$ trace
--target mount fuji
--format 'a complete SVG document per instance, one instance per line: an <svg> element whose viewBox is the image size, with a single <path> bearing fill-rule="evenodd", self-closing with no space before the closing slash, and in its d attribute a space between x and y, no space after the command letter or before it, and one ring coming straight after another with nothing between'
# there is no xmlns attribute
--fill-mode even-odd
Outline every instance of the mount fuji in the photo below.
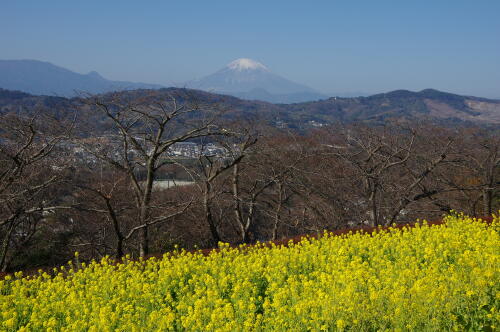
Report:
<svg viewBox="0 0 500 332"><path fill-rule="evenodd" d="M271 72L265 65L257 61L246 58L241 58L231 62L225 67L214 73L203 78L189 83L188 87L205 91L230 95L244 99L251 100L260 100L275 103L294 103L324 99L328 97L309 87L291 81Z"/></svg>

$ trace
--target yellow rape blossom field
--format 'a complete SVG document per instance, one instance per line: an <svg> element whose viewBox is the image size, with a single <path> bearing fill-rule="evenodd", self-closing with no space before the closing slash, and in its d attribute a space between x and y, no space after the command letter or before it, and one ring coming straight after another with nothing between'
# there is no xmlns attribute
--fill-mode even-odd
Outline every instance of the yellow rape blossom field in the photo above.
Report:
<svg viewBox="0 0 500 332"><path fill-rule="evenodd" d="M232 248L221 243L222 250L208 256L180 251L157 259L142 261L125 260L124 264L114 264L110 259L84 264L75 263L59 270L55 277L44 273L31 277L23 277L19 273L0 281L0 330L5 331L315 331L376 331L380 330L403 331L498 331L500 327L500 219L496 216L490 224L459 215L446 217L444 224L429 226L424 222L413 228L391 229L370 234L358 233L340 236L327 234L316 240L309 239L284 247L259 245L248 248Z"/></svg>

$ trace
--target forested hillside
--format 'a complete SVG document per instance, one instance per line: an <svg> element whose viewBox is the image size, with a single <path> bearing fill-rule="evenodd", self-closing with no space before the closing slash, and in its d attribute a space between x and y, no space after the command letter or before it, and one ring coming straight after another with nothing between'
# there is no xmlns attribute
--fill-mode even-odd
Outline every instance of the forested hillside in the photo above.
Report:
<svg viewBox="0 0 500 332"><path fill-rule="evenodd" d="M196 91L171 89L154 92L142 90L74 99L35 97L20 93L2 91L3 103L0 119L0 231L1 237L0 266L3 271L58 264L65 261L78 249L83 259L130 254L135 257L171 250L176 245L187 248L216 246L219 241L234 243L250 243L364 225L386 225L411 221L417 218L439 219L451 210L463 211L472 216L489 215L500 208L500 139L496 131L487 127L468 127L464 121L461 128L441 126L430 121L405 121L399 118L384 122L351 121L344 123L315 125L294 130L277 121L274 115L286 106L251 102ZM453 94L447 103L470 113ZM392 97L392 103L412 97L405 92ZM373 96L366 100L378 100L382 96ZM294 109L287 113L296 116Z"/></svg>
<svg viewBox="0 0 500 332"><path fill-rule="evenodd" d="M305 130L340 123L363 122L369 124L382 124L388 120L407 121L428 121L445 127L478 125L493 128L500 128L500 101L482 98L456 95L429 89L418 92L400 90L368 97L346 98L335 97L320 101L291 104L273 104L260 101L248 101L229 96L188 89L169 88L157 90L138 90L117 92L101 95L104 100L117 97L138 103L145 99L164 100L173 96L180 102L186 101L215 106L224 111L224 117L232 119L236 118L257 119L275 127L296 130ZM0 112L17 111L22 108L43 110L47 112L58 110L58 112L70 112L81 108L82 100L89 95L82 93L81 97L69 99L49 96L33 96L25 93L0 89Z"/></svg>

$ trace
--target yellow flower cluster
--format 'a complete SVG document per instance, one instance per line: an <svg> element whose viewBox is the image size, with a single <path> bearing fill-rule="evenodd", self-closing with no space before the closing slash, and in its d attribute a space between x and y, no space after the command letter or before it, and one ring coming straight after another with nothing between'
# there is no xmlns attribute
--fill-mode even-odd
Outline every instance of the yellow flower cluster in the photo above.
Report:
<svg viewBox="0 0 500 332"><path fill-rule="evenodd" d="M251 248L232 248L222 243L222 251L207 256L180 251L162 258L143 261L127 261L117 265L108 259L77 267L73 263L53 276L43 273L33 277L23 277L19 274L0 281L0 330L9 331L293 331L360 331L393 330L397 331L496 330L500 328L500 220L497 216L490 225L464 216L447 217L445 224L430 226L424 222L415 228L391 229L370 234L352 234L341 236L326 235L317 240L305 240L287 247L258 245Z"/></svg>

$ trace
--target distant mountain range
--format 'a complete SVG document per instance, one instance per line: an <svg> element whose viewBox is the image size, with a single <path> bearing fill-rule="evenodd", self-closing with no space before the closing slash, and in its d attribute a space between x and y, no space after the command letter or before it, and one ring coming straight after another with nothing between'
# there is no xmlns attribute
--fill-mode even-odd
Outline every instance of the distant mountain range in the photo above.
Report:
<svg viewBox="0 0 500 332"><path fill-rule="evenodd" d="M155 90L136 90L124 91L117 93L128 101L131 101L153 96L157 100L167 100L171 95L181 102L194 101L208 105L212 104L225 110L224 116L230 118L257 118L279 128L289 128L293 130L302 130L337 123L363 122L369 124L380 124L390 120L417 122L432 122L449 127L477 125L500 129L500 101L470 96L464 96L428 89L417 92L398 90L366 97L346 98L335 97L324 100L292 104L275 104L259 101L249 101L230 96L211 93L197 90L173 88ZM35 112L54 112L60 115L73 110L81 110L81 98L68 98L45 96L34 96L23 92L0 89L0 112L16 112L23 108ZM109 96L105 94L101 97L105 99Z"/></svg>
<svg viewBox="0 0 500 332"><path fill-rule="evenodd" d="M80 74L47 62L32 60L0 60L0 88L15 90L37 95L72 97L82 93L99 94L115 91L142 89L154 89L165 88L161 85L107 80L95 71L85 74ZM244 58L235 60L219 71L204 78L186 83L186 87L215 93L226 94L248 100L260 100L275 103L294 103L324 99L328 97L306 86L288 80L271 72L266 66L254 60Z"/></svg>
<svg viewBox="0 0 500 332"><path fill-rule="evenodd" d="M21 91L37 95L44 95L70 97L78 95L78 93L89 93L93 94L104 93L113 91L139 89L154 89L163 88L160 85L107 80L94 71L87 74L80 74L52 64L48 62L44 62L35 60L0 60L0 88Z"/></svg>
<svg viewBox="0 0 500 332"><path fill-rule="evenodd" d="M500 129L500 100L495 100L470 96L464 96L440 91L433 89L426 89L418 92L399 90L365 97L345 98L332 98L316 102L288 105L286 114L291 114L296 120L301 119L305 121L314 121L322 123L330 123L334 121L344 122L361 121L369 123L383 123L390 119L413 121L429 121L446 126L491 125Z"/></svg>
<svg viewBox="0 0 500 332"><path fill-rule="evenodd" d="M260 100L275 103L294 103L324 99L328 97L307 86L293 82L278 75L273 73L263 64L254 60L246 58L242 58L233 61L223 68L218 71L199 80L188 82L187 87L215 93L226 94L249 100Z"/></svg>

